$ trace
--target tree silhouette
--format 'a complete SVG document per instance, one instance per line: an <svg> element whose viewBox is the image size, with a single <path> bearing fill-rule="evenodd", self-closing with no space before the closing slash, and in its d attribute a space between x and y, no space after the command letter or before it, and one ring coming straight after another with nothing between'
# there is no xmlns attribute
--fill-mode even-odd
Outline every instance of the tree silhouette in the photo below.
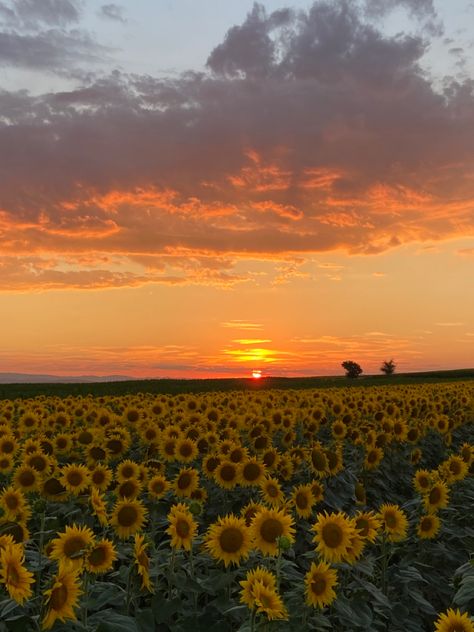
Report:
<svg viewBox="0 0 474 632"><path fill-rule="evenodd" d="M351 361L344 361L341 366L345 369L346 373L346 377L351 378L355 378L359 376L363 371L361 367L358 363Z"/></svg>
<svg viewBox="0 0 474 632"><path fill-rule="evenodd" d="M380 368L381 371L387 375L392 375L395 371L396 365L393 359L389 360L391 361L384 361L381 367Z"/></svg>

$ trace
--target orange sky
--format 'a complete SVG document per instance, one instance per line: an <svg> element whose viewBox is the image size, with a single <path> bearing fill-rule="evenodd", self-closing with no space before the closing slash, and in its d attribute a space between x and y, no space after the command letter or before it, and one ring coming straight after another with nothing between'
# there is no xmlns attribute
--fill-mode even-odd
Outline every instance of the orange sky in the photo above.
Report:
<svg viewBox="0 0 474 632"><path fill-rule="evenodd" d="M340 374L344 359L359 361L366 373L377 372L383 360L394 358L399 371L474 366L474 93L468 55L452 74L427 66L426 58L443 40L435 3L398 3L408 14L398 35L355 2L314 3L305 13L256 6L210 48L206 67L198 72L150 75L123 68L87 72L93 56L107 55L92 39L66 46L81 18L79 12L55 16L44 13L26 28L24 16L12 17L19 40L5 63L17 71L18 84L0 95L0 372L80 374L119 374L150 377L248 376L255 368L272 375ZM33 28L39 41L47 26L58 28L57 49L40 49L34 64L26 49ZM44 90L25 91L23 71L43 76Z"/></svg>

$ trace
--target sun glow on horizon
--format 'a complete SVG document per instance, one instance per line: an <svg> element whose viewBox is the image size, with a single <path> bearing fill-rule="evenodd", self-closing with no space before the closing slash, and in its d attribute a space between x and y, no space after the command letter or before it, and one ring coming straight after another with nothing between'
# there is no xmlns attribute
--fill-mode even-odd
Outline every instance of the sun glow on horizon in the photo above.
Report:
<svg viewBox="0 0 474 632"><path fill-rule="evenodd" d="M261 370L253 370L252 373L252 378L255 379L260 379L262 377L262 373Z"/></svg>

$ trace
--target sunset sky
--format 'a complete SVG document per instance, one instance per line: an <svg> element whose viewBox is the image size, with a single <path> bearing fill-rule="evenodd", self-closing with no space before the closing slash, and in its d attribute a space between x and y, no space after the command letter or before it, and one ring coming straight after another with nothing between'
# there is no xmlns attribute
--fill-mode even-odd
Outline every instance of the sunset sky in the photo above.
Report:
<svg viewBox="0 0 474 632"><path fill-rule="evenodd" d="M186 377L248 376L257 368L265 375L342 375L341 361L357 360L366 373L377 373L383 360L394 358L398 371L474 367L474 2L470 0L288 0L126 0L118 4L87 0L0 0L0 372Z"/></svg>

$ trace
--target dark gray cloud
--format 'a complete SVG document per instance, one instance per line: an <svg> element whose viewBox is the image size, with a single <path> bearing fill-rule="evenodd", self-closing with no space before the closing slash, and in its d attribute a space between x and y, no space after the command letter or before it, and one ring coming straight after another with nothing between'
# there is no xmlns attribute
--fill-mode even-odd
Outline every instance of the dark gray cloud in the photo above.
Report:
<svg viewBox="0 0 474 632"><path fill-rule="evenodd" d="M282 256L340 248L353 252L374 253L416 240L439 239L474 233L474 82L447 80L442 94L419 64L428 42L419 35L386 36L352 4L342 1L316 3L306 12L281 11L268 14L258 4L240 27L232 29L209 57L209 73L189 73L172 80L117 73L71 90L34 97L25 92L0 94L0 238L4 253L106 253L126 257L198 253L216 256Z"/></svg>
<svg viewBox="0 0 474 632"><path fill-rule="evenodd" d="M402 7L408 10L413 17L424 18L428 17L433 18L437 15L434 5L433 0L365 0L366 10L367 14L378 17L382 17L389 13L398 7Z"/></svg>
<svg viewBox="0 0 474 632"><path fill-rule="evenodd" d="M48 29L48 30L33 34L21 33L13 30L0 32L0 65L46 70L52 72L60 72L78 65L82 63L97 62L104 59L107 50L101 46L86 33L75 29L68 31L56 29Z"/></svg>
<svg viewBox="0 0 474 632"><path fill-rule="evenodd" d="M126 23L126 20L124 16L124 8L119 5L111 3L112 4L105 4L101 6L99 14L100 16L111 20L116 21L123 23Z"/></svg>
<svg viewBox="0 0 474 632"><path fill-rule="evenodd" d="M32 28L36 27L41 24L51 26L64 26L79 21L81 13L82 3L77 0L13 0L7 4L5 3L0 3L0 15L4 16L8 22L17 26L22 26Z"/></svg>

